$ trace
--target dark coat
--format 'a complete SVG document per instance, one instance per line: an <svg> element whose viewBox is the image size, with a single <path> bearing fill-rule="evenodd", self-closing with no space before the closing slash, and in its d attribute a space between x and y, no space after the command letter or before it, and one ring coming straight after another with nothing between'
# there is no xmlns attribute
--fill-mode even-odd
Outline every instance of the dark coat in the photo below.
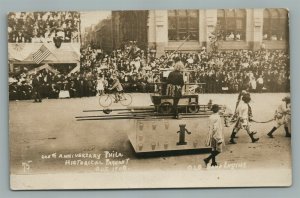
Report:
<svg viewBox="0 0 300 198"><path fill-rule="evenodd" d="M174 71L170 72L170 73L167 80L167 84L178 85L182 87L184 84L183 74L180 73L180 71Z"/></svg>

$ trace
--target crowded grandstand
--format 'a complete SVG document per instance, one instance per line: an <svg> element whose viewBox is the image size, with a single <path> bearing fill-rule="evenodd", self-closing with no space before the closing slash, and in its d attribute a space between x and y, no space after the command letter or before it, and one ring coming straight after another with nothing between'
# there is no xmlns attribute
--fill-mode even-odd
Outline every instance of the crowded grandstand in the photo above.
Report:
<svg viewBox="0 0 300 198"><path fill-rule="evenodd" d="M63 11L65 12L12 12L8 14L8 42L13 43L38 43L45 42L47 43L52 42L55 37L61 38L62 42L79 42L80 12L69 12Z"/></svg>
<svg viewBox="0 0 300 198"><path fill-rule="evenodd" d="M111 76L116 73L126 92L138 92L147 93L156 91L155 83L160 83L162 80L161 70L172 70L175 62L180 60L184 63L185 69L190 70L189 83L199 83L203 84L196 89L200 93L237 93L244 89L248 89L252 92L282 92L289 91L290 78L289 67L289 56L284 50L267 50L263 49L255 51L251 50L232 50L220 51L222 50L208 52L205 48L196 53L167 52L160 57L155 57L150 50L142 50L138 48L135 42L131 42L116 50L106 54L103 50L98 49L94 49L90 46L85 49L81 49L80 66L80 70L74 73L62 72L58 73L54 73L48 70L44 70L40 71L36 74L28 74L26 65L17 73L11 73L9 78L10 94L10 99L19 100L32 98L32 80L35 75L39 75L43 79L41 83L42 95L43 98L58 98L60 91L68 91L71 97L87 97L97 95L97 84L101 81L106 91L111 85L112 81Z"/></svg>

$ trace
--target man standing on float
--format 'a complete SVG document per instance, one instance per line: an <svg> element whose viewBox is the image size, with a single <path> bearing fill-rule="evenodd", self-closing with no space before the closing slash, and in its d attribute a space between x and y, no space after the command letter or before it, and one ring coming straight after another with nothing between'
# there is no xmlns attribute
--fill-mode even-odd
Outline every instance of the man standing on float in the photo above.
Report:
<svg viewBox="0 0 300 198"><path fill-rule="evenodd" d="M182 95L182 88L184 84L184 80L183 75L181 72L181 71L184 67L183 63L180 61L179 61L175 63L174 67L174 71L170 72L170 73L167 79L167 88L166 95L174 97L173 98L173 106L174 118L178 118L178 108L177 108L179 100Z"/></svg>

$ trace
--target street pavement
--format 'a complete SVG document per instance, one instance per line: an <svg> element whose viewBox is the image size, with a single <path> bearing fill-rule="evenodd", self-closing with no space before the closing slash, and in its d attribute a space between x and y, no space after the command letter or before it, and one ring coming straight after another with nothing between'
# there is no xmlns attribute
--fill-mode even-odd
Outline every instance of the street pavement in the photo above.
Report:
<svg viewBox="0 0 300 198"><path fill-rule="evenodd" d="M161 170L165 171L197 169L203 168L203 159L207 157L207 153L191 155L138 158L134 153L129 142L127 134L128 130L133 130L132 121L126 120L92 121L76 121L75 116L90 115L103 115L103 112L84 113L83 110L102 109L98 102L98 97L91 97L64 99L46 99L41 103L34 103L30 100L26 101L9 101L9 108L10 165L12 174L67 173L107 171L138 171ZM273 126L273 122L268 123L251 123L252 130L257 131L257 136L261 139L256 143L251 143L246 131L241 130L238 134L237 144L233 145L227 143L233 126L223 128L227 145L222 153L217 156L217 162L226 169L239 168L253 170L258 169L291 169L291 139L285 137L283 126L274 133L275 139L267 138L267 133ZM286 93L258 94L251 94L252 98L251 104L255 121L266 121L272 118L276 108ZM234 110L237 94L199 94L199 104L207 104L210 99L216 104L225 105ZM149 94L134 93L132 106L150 106L151 102ZM99 164L82 164L78 159L87 163L95 163L98 159ZM118 104L113 104L112 108L125 108ZM200 123L207 124L207 118L203 118ZM96 154L91 156L83 154Z"/></svg>

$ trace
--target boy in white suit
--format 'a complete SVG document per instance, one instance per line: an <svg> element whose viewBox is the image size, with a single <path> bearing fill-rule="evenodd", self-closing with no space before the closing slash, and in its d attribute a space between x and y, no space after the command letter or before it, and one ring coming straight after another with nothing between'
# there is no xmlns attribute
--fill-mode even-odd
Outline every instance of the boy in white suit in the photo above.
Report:
<svg viewBox="0 0 300 198"><path fill-rule="evenodd" d="M221 152L222 152L222 148L224 144L224 136L222 122L221 118L219 114L219 106L216 104L214 104L211 109L213 112L213 113L209 118L209 128L208 135L206 141L206 145L212 148L212 152L211 153L208 157L204 159L204 160L206 167L208 163L212 160L211 166L217 166L216 160L216 156Z"/></svg>

